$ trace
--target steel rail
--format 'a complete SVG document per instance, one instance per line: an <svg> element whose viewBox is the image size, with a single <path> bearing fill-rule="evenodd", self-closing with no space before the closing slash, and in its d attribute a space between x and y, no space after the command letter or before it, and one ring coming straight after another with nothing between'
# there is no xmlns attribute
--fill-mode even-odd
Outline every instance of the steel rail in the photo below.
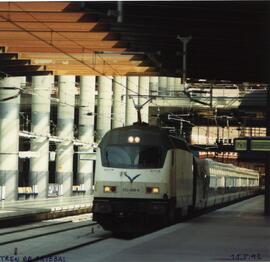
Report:
<svg viewBox="0 0 270 262"><path fill-rule="evenodd" d="M3 246L12 243L20 242L26 240L37 238L41 237L55 234L78 229L80 228L92 226L99 224L95 222L89 224L77 226L54 231L52 232L44 233L36 235L25 237L19 239L15 239L2 242L0 242L0 246Z"/></svg>
<svg viewBox="0 0 270 262"><path fill-rule="evenodd" d="M44 261L43 259L50 257L55 256L59 254L73 250L80 248L84 246L86 246L97 243L110 238L111 237L111 233L110 235L102 237L98 239L92 240L81 244L66 248L44 255L36 257L30 260L28 260L29 262L36 261Z"/></svg>
<svg viewBox="0 0 270 262"><path fill-rule="evenodd" d="M16 230L12 230L0 233L0 236L11 234L23 232L30 230L32 230L48 227L54 226L58 225L57 226L62 224L71 223L72 221L71 219L70 221L56 222L58 223L51 224L47 224L34 226L34 225L21 229Z"/></svg>

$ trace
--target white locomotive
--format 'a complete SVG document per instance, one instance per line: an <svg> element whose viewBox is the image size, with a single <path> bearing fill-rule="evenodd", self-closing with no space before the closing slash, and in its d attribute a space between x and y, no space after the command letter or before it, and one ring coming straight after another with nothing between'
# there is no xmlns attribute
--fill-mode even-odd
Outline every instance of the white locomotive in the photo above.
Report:
<svg viewBox="0 0 270 262"><path fill-rule="evenodd" d="M200 160L194 157L186 141L170 135L163 129L145 124L134 123L134 125L110 130L103 138L97 150L95 180L95 189L93 207L93 218L106 229L117 232L143 231L149 225L156 223L168 224L173 222L176 217L185 215L191 210L201 209L228 202L254 194L259 186L259 174L255 171L242 168L209 160Z"/></svg>

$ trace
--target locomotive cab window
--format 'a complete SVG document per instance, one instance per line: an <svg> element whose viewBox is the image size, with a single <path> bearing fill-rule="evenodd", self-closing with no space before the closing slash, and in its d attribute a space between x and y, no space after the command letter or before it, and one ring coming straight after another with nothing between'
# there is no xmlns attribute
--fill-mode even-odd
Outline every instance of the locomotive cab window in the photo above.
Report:
<svg viewBox="0 0 270 262"><path fill-rule="evenodd" d="M147 169L162 168L164 164L166 155L168 150L174 148L174 147L166 132L155 127L137 125L134 126L119 128L107 132L99 145L101 152L101 159L103 167L122 168Z"/></svg>
<svg viewBox="0 0 270 262"><path fill-rule="evenodd" d="M136 168L140 169L147 168L160 168L163 166L164 158L164 154L161 148L157 146L137 145L110 145L103 149L101 153L102 155L102 164L104 167L121 168Z"/></svg>

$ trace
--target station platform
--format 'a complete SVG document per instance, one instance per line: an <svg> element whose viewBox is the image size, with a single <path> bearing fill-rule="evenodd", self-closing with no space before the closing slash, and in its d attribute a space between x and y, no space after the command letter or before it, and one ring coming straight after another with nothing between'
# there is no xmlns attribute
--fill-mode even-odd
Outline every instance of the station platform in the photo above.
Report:
<svg viewBox="0 0 270 262"><path fill-rule="evenodd" d="M252 198L180 223L150 234L126 241L117 238L99 243L100 244L89 250L89 247L65 254L68 261L123 261L156 261L222 261L270 261L270 218L263 215L264 198L263 194ZM84 256L91 251L91 258L86 260Z"/></svg>
<svg viewBox="0 0 270 262"><path fill-rule="evenodd" d="M62 197L43 199L35 199L14 201L10 202L4 201L1 202L0 211L0 228L34 222L46 219L50 219L69 215L78 214L89 212L92 204L93 198L92 196L73 196L71 197Z"/></svg>

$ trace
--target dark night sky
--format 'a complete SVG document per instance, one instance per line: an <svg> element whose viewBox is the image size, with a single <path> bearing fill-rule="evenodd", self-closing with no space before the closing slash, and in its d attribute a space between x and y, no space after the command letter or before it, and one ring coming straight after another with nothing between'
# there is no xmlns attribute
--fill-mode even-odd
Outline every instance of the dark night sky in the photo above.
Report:
<svg viewBox="0 0 270 262"><path fill-rule="evenodd" d="M222 79L237 81L249 81L268 82L270 77L270 2L266 1L261 1L221 2L216 1L206 2L195 2L171 1L163 2L150 1L146 2L124 2L124 23L120 26L113 23L111 29L121 32L122 39L130 41L130 48L137 50L152 52L161 51L161 55L155 56L162 64L165 71L173 74L181 69L181 56L176 55L181 49L180 41L176 39L177 34L184 36L192 35L192 39L188 46L188 76L193 78ZM89 6L105 13L110 9L116 9L117 2L90 2Z"/></svg>

